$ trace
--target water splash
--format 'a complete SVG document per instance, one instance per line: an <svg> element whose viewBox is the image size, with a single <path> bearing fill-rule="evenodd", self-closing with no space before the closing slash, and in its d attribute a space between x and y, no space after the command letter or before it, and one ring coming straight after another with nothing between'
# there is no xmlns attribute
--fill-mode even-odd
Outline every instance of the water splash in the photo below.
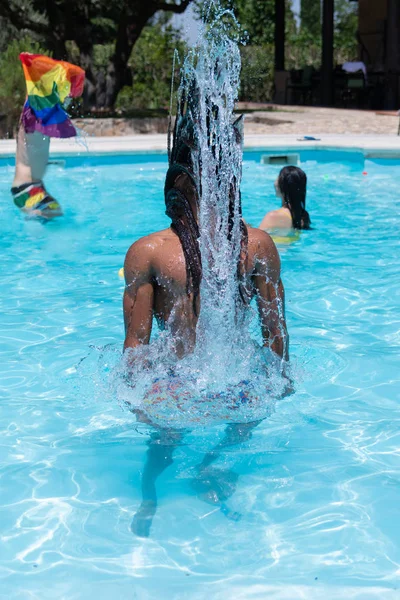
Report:
<svg viewBox="0 0 400 600"><path fill-rule="evenodd" d="M221 348L231 348L237 343L238 315L242 304L238 295L239 290L237 269L241 248L242 231L241 220L240 188L242 165L242 134L239 123L234 124L234 108L238 95L241 63L238 42L239 27L232 12L228 10L222 10L217 2L210 2L207 7L206 19L201 28L198 45L188 56L184 66L183 86L191 88L197 96L193 118L196 146L193 156L194 168L200 185L199 190L200 201L199 214L200 238L199 242L202 260L201 309L197 332L199 345L208 346L219 340Z"/></svg>
<svg viewBox="0 0 400 600"><path fill-rule="evenodd" d="M218 0L209 0L197 44L188 54L182 68L177 107L185 105L185 110L178 111L176 128L190 141L192 165L198 185L200 245L202 272L200 291L200 309L194 351L180 360L176 359L172 341L166 330L148 346L126 352L120 371L113 380L114 389L119 398L130 407L145 412L153 423L167 422L169 426L191 426L211 421L251 421L265 417L271 412L275 399L283 394L283 385L275 355L263 348L250 336L249 327L254 315L253 309L244 303L245 279L240 272L241 257L246 230L242 221L240 191L242 167L242 120L235 120L234 109L238 95L241 63L238 43L240 28L232 12L221 8Z"/></svg>

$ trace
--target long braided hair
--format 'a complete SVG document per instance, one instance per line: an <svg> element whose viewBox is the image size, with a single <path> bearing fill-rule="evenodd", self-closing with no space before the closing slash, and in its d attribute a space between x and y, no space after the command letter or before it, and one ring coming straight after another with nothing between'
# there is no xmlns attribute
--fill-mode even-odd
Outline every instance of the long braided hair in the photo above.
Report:
<svg viewBox="0 0 400 600"><path fill-rule="evenodd" d="M197 317L197 300L199 296L200 285L202 276L202 269L200 249L198 240L200 235L198 225L187 197L182 191L173 187L169 187L170 184L174 185L179 176L183 174L188 175L194 183L193 177L189 170L183 165L175 164L168 171L166 180L165 191L166 214L172 221L172 228L178 236L181 244L184 255L186 268L186 290L188 295L193 294L193 310Z"/></svg>
<svg viewBox="0 0 400 600"><path fill-rule="evenodd" d="M179 238L185 259L186 273L186 290L188 295L193 294L193 306L194 314L198 317L197 302L199 297L202 274L202 263L199 242L200 234L198 224L189 201L183 192L174 186L181 175L186 175L192 183L198 209L201 192L200 181L195 180L192 150L196 150L196 143L193 119L197 111L196 101L198 96L194 88L188 86L189 91L181 89L171 146L171 126L168 132L168 144L169 166L166 176L164 191L167 216L172 220L171 226ZM231 240L235 219L238 215L240 219L241 245L237 268L237 273L240 296L244 304L248 302L248 295L245 284L248 237L247 228L242 218L241 203L239 201L239 215L235 214L236 181L231 186L230 195L228 225L228 240ZM237 144L241 142L242 130L242 117L233 124Z"/></svg>

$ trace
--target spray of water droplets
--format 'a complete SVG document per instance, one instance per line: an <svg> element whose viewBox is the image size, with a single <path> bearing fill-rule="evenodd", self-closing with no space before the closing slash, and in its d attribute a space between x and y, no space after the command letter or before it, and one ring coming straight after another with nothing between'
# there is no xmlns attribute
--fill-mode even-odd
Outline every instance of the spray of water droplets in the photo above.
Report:
<svg viewBox="0 0 400 600"><path fill-rule="evenodd" d="M238 95L240 75L239 26L231 11L222 9L216 0L210 0L207 5L197 44L189 53L183 65L177 103L183 99L187 104L193 131L192 163L198 184L200 245L202 268L200 313L198 321L194 351L178 361L175 357L167 330L148 346L134 350L135 356L127 376L125 371L130 352L126 353L125 360L113 376L114 391L127 405L144 411L152 421L184 426L210 421L250 421L267 415L272 408L274 399L282 393L282 382L273 356L252 339L249 330L255 312L243 304L241 290L240 259L243 241L243 222L241 218L240 188L242 165L242 124L240 119L235 121L234 108Z"/></svg>

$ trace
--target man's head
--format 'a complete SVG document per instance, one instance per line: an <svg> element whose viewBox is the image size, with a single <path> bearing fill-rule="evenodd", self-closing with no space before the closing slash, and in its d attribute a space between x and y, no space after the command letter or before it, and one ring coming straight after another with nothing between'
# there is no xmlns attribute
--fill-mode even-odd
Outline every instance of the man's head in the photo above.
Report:
<svg viewBox="0 0 400 600"><path fill-rule="evenodd" d="M189 295L193 291L193 305L196 313L196 300L199 295L200 284L202 276L202 263L199 242L200 235L198 223L199 217L199 206L203 183L201 174L204 160L210 159L215 162L213 169L216 180L210 183L217 186L220 177L221 189L228 189L228 218L227 239L230 243L234 238L232 232L238 217L241 237L241 258L246 254L247 240L247 229L241 217L241 209L239 185L240 175L236 172L231 182L221 180L227 177L224 160L232 161L232 155L241 149L243 137L243 120L241 116L230 124L231 131L228 135L229 144L224 143L225 137L221 138L218 133L220 129L218 105L208 98L202 104L200 90L197 86L195 77L190 81L184 76L179 90L177 111L174 129L169 129L168 146L169 168L166 175L164 192L165 196L166 213L172 221L171 226L179 238L185 258L187 277L187 290ZM208 152L204 158L201 151L204 132L207 136ZM240 257L238 267L238 279L242 279L242 260ZM212 220L208 224L212 229L213 225ZM226 135L226 124L222 123ZM200 107L206 114L200 114Z"/></svg>
<svg viewBox="0 0 400 600"><path fill-rule="evenodd" d="M193 176L191 170L181 165L176 164L169 168L167 172L164 191L165 196L166 210L167 215L171 217L171 208L178 202L179 206L183 203L188 204L196 220L198 215L198 196L197 187ZM177 205L175 213L179 209Z"/></svg>
<svg viewBox="0 0 400 600"><path fill-rule="evenodd" d="M198 196L197 189L192 178L186 173L181 173L176 179L174 183L173 189L178 191L181 195L185 197L197 222L198 220Z"/></svg>

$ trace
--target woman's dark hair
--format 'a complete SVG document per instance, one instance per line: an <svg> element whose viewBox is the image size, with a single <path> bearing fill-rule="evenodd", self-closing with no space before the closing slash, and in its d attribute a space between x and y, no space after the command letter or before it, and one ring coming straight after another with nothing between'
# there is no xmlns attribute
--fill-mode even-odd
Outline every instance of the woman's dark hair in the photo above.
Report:
<svg viewBox="0 0 400 600"><path fill-rule="evenodd" d="M309 215L305 208L306 202L306 192L307 178L305 172L300 168L293 166L286 166L280 172L278 178L278 186L286 207L290 210L294 229L310 229L311 220Z"/></svg>
<svg viewBox="0 0 400 600"><path fill-rule="evenodd" d="M185 90L181 92L173 134L169 131L168 140L169 168L166 175L164 192L167 216L171 219L173 229L179 237L185 259L186 269L186 291L189 296L193 291L193 310L197 317L197 300L199 296L202 273L202 264L199 243L199 228L189 200L183 192L175 187L175 183L181 175L186 175L189 179L188 185L192 185L197 201L201 191L194 175L194 166L192 160L192 152L196 147L196 142L193 121L193 113L195 114L197 94L192 88L189 102ZM241 217L241 206L239 202L239 212L241 236L241 245L237 271L240 298L246 303L245 276L245 265L248 237L247 228ZM237 182L236 181L231 185L228 227L228 239L231 239L235 213L234 200ZM233 125L236 140L239 144L241 119L239 118ZM191 111L187 105L191 104Z"/></svg>
<svg viewBox="0 0 400 600"><path fill-rule="evenodd" d="M165 185L165 195L166 213L172 222L171 226L179 238L184 255L186 268L186 291L189 296L193 291L193 308L197 317L197 300L199 293L202 274L202 269L200 249L198 240L199 238L199 228L188 199L184 193L174 187L174 185L179 176L183 174L188 175L192 181L194 189L196 189L194 182L193 176L189 169L182 165L175 164L168 170Z"/></svg>

